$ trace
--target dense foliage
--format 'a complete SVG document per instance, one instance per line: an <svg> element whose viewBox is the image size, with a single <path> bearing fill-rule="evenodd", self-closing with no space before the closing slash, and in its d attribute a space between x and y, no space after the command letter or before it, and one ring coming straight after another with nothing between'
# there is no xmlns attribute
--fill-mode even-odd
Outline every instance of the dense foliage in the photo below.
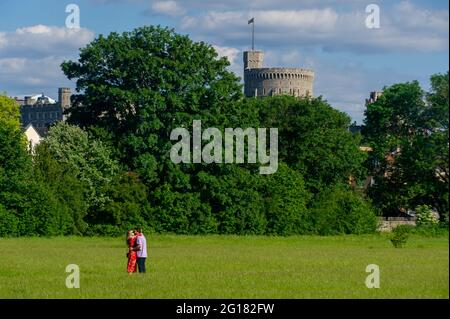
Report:
<svg viewBox="0 0 450 319"><path fill-rule="evenodd" d="M419 205L428 205L437 209L443 221L449 210L449 157L448 113L449 109L448 84L448 71L445 75L440 74L431 76L431 91L427 94L421 89L418 82L413 82L393 85L384 89L383 94L376 102L368 106L366 110L365 127L363 131L365 142L373 148L367 163L370 172L375 178L375 186L370 189L369 193L373 200L385 215L390 215L413 210Z"/></svg>
<svg viewBox="0 0 450 319"><path fill-rule="evenodd" d="M411 205L428 204L431 199L441 208L449 204L443 198L447 187L429 174L438 166L441 172L448 172L448 159L435 149L448 146L448 127L437 121L445 112L443 105L449 101L442 98L445 84L441 76L432 78L433 89L427 96L427 103L423 102L424 94L416 83L393 86L386 89L384 97L368 109L364 142L371 145L374 151L368 155L360 150L361 136L349 133L350 117L334 109L322 98L279 96L262 99L243 98L239 78L226 69L230 63L224 58L220 58L212 47L204 43L197 43L168 29L157 27L144 27L122 34L112 33L106 37L101 36L81 50L79 61L65 61L61 67L69 79L76 80L78 93L72 97L72 107L68 110L69 123L58 123L50 128L48 135L33 152L28 153L24 137L18 128L18 106L3 96L0 101L0 236L45 235L118 235L138 224L156 232L171 232L183 234L251 234L274 235L315 234L357 234L375 232L377 224L374 204L383 211L404 202ZM259 163L224 164L186 163L174 164L170 158L170 150L175 141L169 140L172 129L186 128L192 136L193 120L202 120L202 128L215 127L221 132L226 128L279 128L279 161L276 173L267 175L259 174ZM386 152L399 145L408 157L396 160L402 171L418 169L421 175L407 190L394 172L388 180L380 172L387 169ZM377 173L377 186L373 189L370 201L359 186L368 171ZM417 145L424 145L416 155L428 162L421 166L410 158ZM433 130L433 134L419 134L415 127L416 122ZM416 184L423 180L426 185L420 189Z"/></svg>

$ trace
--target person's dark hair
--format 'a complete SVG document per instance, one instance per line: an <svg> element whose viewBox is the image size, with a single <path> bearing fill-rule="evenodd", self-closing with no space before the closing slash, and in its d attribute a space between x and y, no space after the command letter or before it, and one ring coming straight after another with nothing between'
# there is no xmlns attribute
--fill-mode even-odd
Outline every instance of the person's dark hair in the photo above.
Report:
<svg viewBox="0 0 450 319"><path fill-rule="evenodd" d="M141 226L137 226L135 229L137 232L142 233L143 229L143 227Z"/></svg>

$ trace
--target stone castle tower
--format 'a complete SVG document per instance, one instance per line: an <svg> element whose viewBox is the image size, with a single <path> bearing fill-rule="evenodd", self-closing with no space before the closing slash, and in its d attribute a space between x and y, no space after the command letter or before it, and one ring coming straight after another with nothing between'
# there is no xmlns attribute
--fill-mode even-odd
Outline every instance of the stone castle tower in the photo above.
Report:
<svg viewBox="0 0 450 319"><path fill-rule="evenodd" d="M71 104L71 99L70 101L71 95L71 89L69 88L59 88L58 91L58 102L62 110L63 114L63 121L66 121L66 115L64 115L64 111L69 108L70 108Z"/></svg>
<svg viewBox="0 0 450 319"><path fill-rule="evenodd" d="M71 89L69 88L59 88L58 91L58 101L62 108L65 109L69 108L71 103L70 99L71 95Z"/></svg>
<svg viewBox="0 0 450 319"><path fill-rule="evenodd" d="M264 53L261 51L245 51L243 56L244 68L244 94L248 97L260 97L271 96L279 94L287 94L295 96L313 96L314 71L300 68L263 68L263 61Z"/></svg>

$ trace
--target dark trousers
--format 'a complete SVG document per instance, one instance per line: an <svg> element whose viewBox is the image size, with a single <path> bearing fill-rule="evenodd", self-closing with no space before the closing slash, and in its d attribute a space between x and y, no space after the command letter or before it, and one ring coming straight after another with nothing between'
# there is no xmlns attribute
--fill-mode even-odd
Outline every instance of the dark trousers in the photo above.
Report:
<svg viewBox="0 0 450 319"><path fill-rule="evenodd" d="M146 264L145 266L146 258L144 257L138 257L137 260L137 264L139 272L140 273L146 273Z"/></svg>

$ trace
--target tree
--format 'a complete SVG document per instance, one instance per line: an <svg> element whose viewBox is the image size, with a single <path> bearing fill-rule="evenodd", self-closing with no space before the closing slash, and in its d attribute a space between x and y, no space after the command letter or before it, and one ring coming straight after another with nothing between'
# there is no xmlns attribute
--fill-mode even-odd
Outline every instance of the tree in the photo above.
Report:
<svg viewBox="0 0 450 319"><path fill-rule="evenodd" d="M363 131L364 139L373 149L366 165L375 177L376 185L369 189L369 194L377 206L386 214L396 214L400 211L412 209L419 205L429 205L437 208L442 214L448 212L448 100L448 71L446 75L432 75L431 80L431 91L426 93L421 89L417 81L394 85L383 89L383 95L374 103L369 105L365 112L365 127Z"/></svg>
<svg viewBox="0 0 450 319"><path fill-rule="evenodd" d="M110 184L106 187L105 191L110 201L100 209L95 216L91 216L87 221L92 225L108 225L116 228L117 234L122 234L131 229L139 225L149 228L148 223L150 211L150 206L147 197L148 192L146 187L139 179L137 174L129 172L122 174L116 176ZM101 230L105 228L97 228L97 230Z"/></svg>
<svg viewBox="0 0 450 319"><path fill-rule="evenodd" d="M168 155L171 147L170 134L173 128L192 126L193 119L200 119L208 126L223 127L236 117L235 102L242 98L241 86L237 77L225 68L230 64L225 58L219 59L215 50L204 42L197 43L166 28L150 26L140 28L122 34L112 33L107 37L100 36L80 52L80 57L77 62L67 61L62 64L62 68L68 79L77 79L77 91L84 93L74 96L69 120L84 127L94 125L113 133L116 147L120 149L122 163L142 176L146 184L161 185L165 183L169 169L166 165L170 162Z"/></svg>
<svg viewBox="0 0 450 319"><path fill-rule="evenodd" d="M152 228L159 232L173 232L181 234L194 234L217 233L218 224L212 215L210 206L200 198L199 192L185 192L174 190L170 184L164 184L153 191L150 198L152 203L152 208L150 212L149 222Z"/></svg>
<svg viewBox="0 0 450 319"><path fill-rule="evenodd" d="M193 177L194 181L193 184L200 194L202 201L211 207L212 224L217 223L217 232L224 234L264 234L266 229L267 222L264 207L264 200L262 196L264 181L256 169L251 169L248 167L241 167L234 165L223 164L216 167L216 171L212 172L205 169Z"/></svg>
<svg viewBox="0 0 450 319"><path fill-rule="evenodd" d="M319 234L324 235L357 234L372 233L376 231L377 227L377 219L371 203L365 199L362 194L350 189L348 185L336 184L325 189L315 197L311 212L314 219L314 230Z"/></svg>
<svg viewBox="0 0 450 319"><path fill-rule="evenodd" d="M65 216L64 223L60 224L61 233L67 235L81 235L85 233L87 229L87 225L83 218L87 215L88 204L85 196L88 194L87 185L82 183L77 177L72 167L67 164L58 161L54 158L47 142L45 140L35 148L33 162L33 169L34 180L38 181L41 185L46 185L56 199L57 203L55 208L57 216Z"/></svg>
<svg viewBox="0 0 450 319"><path fill-rule="evenodd" d="M266 177L266 182L264 195L266 216L267 221L266 234L286 235L307 234L314 232L313 217L308 208L311 195L306 189L303 177L299 172L289 167L284 163L280 163L277 173Z"/></svg>
<svg viewBox="0 0 450 319"><path fill-rule="evenodd" d="M78 94L74 96L68 113L70 122L80 126L91 134L100 138L112 147L126 171L136 173L148 192L149 210L144 214L145 220L155 231L185 233L287 234L308 232L312 221L305 210L311 191L317 193L329 183L347 182L350 176L356 177L363 176L361 166L365 154L358 149L360 139L348 131L350 120L348 116L333 109L322 99L299 99L292 97L281 97L262 99L244 99L238 77L226 69L229 63L225 58L220 58L212 47L202 42L197 43L166 28L152 26L139 28L122 34L112 33L106 37L101 36L81 50L79 60L63 62L62 68L67 77L77 81ZM280 129L280 159L283 163L278 176L261 177L255 164L246 165L173 163L170 158L170 151L174 143L170 138L172 130L178 128L191 128L194 120L202 120L202 127L214 127L223 132L225 128L276 127ZM98 224L102 232L110 234L118 231L117 225L124 225L125 211L135 212L135 200L123 198L119 191L120 184L107 183L107 187L100 187L110 201L99 210L103 215L88 215L85 219L93 221L98 218L107 223ZM139 199L141 195L133 191L137 183L125 183L124 188ZM66 149L57 144L53 150ZM133 221L139 217L132 212Z"/></svg>
<svg viewBox="0 0 450 319"><path fill-rule="evenodd" d="M18 103L14 100L4 95L0 94L0 125L6 125L11 129L20 130L20 107Z"/></svg>
<svg viewBox="0 0 450 319"><path fill-rule="evenodd" d="M50 128L47 137L44 143L50 152L50 156L59 163L67 167L82 184L86 186L86 200L89 204L90 212L94 214L96 209L108 202L108 198L105 193L104 189L110 183L113 178L120 170L119 164L111 156L111 152L109 148L103 145L101 141L89 138L88 134L79 127L70 125L63 122L60 122Z"/></svg>
<svg viewBox="0 0 450 319"><path fill-rule="evenodd" d="M279 131L279 158L289 166L299 171L304 178L308 189L315 194L328 185L338 182L347 182L350 176L362 178L364 174L362 167L366 154L359 150L359 135L354 135L349 131L350 119L347 115L334 109L320 98L306 99L301 99L289 96L278 96L258 100L254 100L249 103L256 103L260 110L262 127L277 127Z"/></svg>
<svg viewBox="0 0 450 319"><path fill-rule="evenodd" d="M117 151L122 164L130 171L137 173L149 191L150 208L149 221L156 231L172 231L181 233L234 232L264 232L264 226L260 223L264 215L263 210L251 210L244 201L225 211L218 198L206 199L203 182L228 183L233 187L242 182L235 171L224 171L222 167L193 164L173 164L169 156L173 141L169 140L171 131L178 127L191 128L194 119L201 119L202 126L215 128L256 126L259 120L256 108L251 109L242 103L243 96L239 79L227 69L229 62L224 58L219 58L213 47L202 42L197 43L166 28L150 26L121 34L112 33L107 37L101 36L81 51L79 61L66 61L62 66L64 73L71 79L77 79L77 90L82 93L75 96L69 114L69 120L107 138ZM247 193L236 189L231 198L244 197ZM240 221L236 221L232 214L248 214L246 218L237 217ZM258 221L252 219L253 213L261 217ZM225 193L231 187L222 189Z"/></svg>
<svg viewBox="0 0 450 319"><path fill-rule="evenodd" d="M26 149L25 143L23 143L23 133L19 130L15 130L6 125L0 125L0 212L2 219L1 226L3 234L8 236L35 235L53 235L62 234L61 229L61 225L64 221L64 216L58 216L55 207L57 203L53 195L45 185L38 182L33 179L31 158ZM3 232L6 228L7 233Z"/></svg>

